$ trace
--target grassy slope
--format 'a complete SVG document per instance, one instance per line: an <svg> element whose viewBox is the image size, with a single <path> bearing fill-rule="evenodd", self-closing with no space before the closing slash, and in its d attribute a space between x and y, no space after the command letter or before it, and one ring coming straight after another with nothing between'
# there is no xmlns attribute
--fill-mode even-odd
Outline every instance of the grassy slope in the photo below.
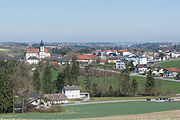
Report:
<svg viewBox="0 0 180 120"><path fill-rule="evenodd" d="M163 67L166 68L174 67L172 68L176 67L180 69L180 60L169 60L171 61L167 61L154 65L157 66Z"/></svg>
<svg viewBox="0 0 180 120"><path fill-rule="evenodd" d="M180 83L173 82L169 81L156 80L157 87L159 85L160 85L160 89L163 91L172 91L174 93L180 93ZM139 89L139 91L140 89L143 93L145 84L146 79L141 77L134 77L130 77L131 81L134 78L137 80ZM117 81L118 78L114 76L110 77L108 77L107 80L108 85L107 87L109 90L109 86L112 85L115 90L118 86ZM103 85L104 81L104 78L102 77L98 78L97 79L95 78L92 79L92 83L96 82L96 80L99 86L102 85ZM85 91L85 78L81 76L79 78L80 87L81 86L84 91Z"/></svg>
<svg viewBox="0 0 180 120"><path fill-rule="evenodd" d="M120 115L125 115L138 114L156 112L172 110L176 110L180 109L180 102L170 102L172 103L167 102L163 103L151 102L121 102L119 103L113 103L99 104L83 105L75 106L71 106L65 107L67 110L67 112L61 113L34 113L16 114L2 115L0 116L5 116L2 118L7 118L26 119L69 119L86 118L105 117L109 116Z"/></svg>

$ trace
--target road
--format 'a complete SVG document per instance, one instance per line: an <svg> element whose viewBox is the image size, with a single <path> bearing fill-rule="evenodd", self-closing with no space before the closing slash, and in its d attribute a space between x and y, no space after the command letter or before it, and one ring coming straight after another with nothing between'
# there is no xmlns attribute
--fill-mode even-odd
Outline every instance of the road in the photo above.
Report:
<svg viewBox="0 0 180 120"><path fill-rule="evenodd" d="M124 102L128 102L141 101L146 101L146 99L137 99L135 100L121 100L107 101L103 101L89 102L84 102L76 101L75 103L69 104L63 104L60 106L70 106L81 105L94 104L107 103L111 103Z"/></svg>
<svg viewBox="0 0 180 120"><path fill-rule="evenodd" d="M180 82L180 80L171 79L160 77L154 77L155 79L160 80L170 81L175 82ZM104 69L96 68L92 68L94 69L107 72L115 73L120 74L120 72L111 70ZM137 73L130 73L130 76L145 77L147 76L145 75L140 75Z"/></svg>

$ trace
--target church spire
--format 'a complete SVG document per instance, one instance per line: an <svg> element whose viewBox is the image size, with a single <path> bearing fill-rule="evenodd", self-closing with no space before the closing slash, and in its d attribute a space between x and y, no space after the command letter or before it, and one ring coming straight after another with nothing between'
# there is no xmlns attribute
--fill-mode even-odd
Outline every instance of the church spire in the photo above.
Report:
<svg viewBox="0 0 180 120"><path fill-rule="evenodd" d="M43 40L41 40L40 46L44 46Z"/></svg>

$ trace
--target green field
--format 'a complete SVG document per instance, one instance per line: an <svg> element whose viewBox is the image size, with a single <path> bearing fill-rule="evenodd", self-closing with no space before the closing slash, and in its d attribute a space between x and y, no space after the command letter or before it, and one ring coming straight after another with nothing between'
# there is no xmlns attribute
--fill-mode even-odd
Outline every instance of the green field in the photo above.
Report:
<svg viewBox="0 0 180 120"><path fill-rule="evenodd" d="M160 80L156 80L156 85L158 89L165 92L176 93L180 93L180 83L168 81ZM110 84L113 88L114 89L118 88L118 86L117 81L118 77L119 76L114 76L110 77L107 77L107 90L110 86ZM145 85L146 79L147 78L137 77L132 76L131 78L130 76L130 80L132 80L134 78L137 80L138 84L139 91L144 92ZM102 77L98 77L100 78L93 78L91 79L92 83L96 82L98 85L99 86L103 85L104 81L104 78ZM85 85L85 77L80 76L78 80L80 85L84 92L85 90L86 92Z"/></svg>
<svg viewBox="0 0 180 120"><path fill-rule="evenodd" d="M180 60L171 60L169 61L161 62L161 63L154 65L157 66L167 68L179 68L180 70Z"/></svg>
<svg viewBox="0 0 180 120"><path fill-rule="evenodd" d="M119 115L130 115L139 114L156 112L174 110L179 110L180 108L180 102L167 102L163 103L153 102L120 102L118 103L113 103L95 104L88 105L70 106L64 107L66 110L66 112L58 113L30 113L18 114L14 114L0 115L1 118L22 119L71 119L86 118L90 118L103 117Z"/></svg>

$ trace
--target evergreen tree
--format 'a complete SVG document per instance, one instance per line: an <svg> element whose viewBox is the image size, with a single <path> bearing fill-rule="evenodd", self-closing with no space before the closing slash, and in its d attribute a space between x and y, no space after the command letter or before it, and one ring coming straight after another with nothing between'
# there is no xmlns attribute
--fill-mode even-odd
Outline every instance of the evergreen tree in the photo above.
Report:
<svg viewBox="0 0 180 120"><path fill-rule="evenodd" d="M39 94L41 86L40 75L39 70L36 68L35 72L34 70L33 79L33 84L34 90L35 90L37 94Z"/></svg>
<svg viewBox="0 0 180 120"><path fill-rule="evenodd" d="M73 83L71 79L71 69L69 64L67 64L65 70L64 68L63 72L65 76L65 85L72 85Z"/></svg>
<svg viewBox="0 0 180 120"><path fill-rule="evenodd" d="M89 69L90 71L90 66L89 65L85 67L85 71L86 83L86 89L89 93L90 91L91 85L90 74Z"/></svg>
<svg viewBox="0 0 180 120"><path fill-rule="evenodd" d="M48 94L52 93L53 89L54 85L53 87L52 76L51 68L48 64L45 68L43 75L42 84L42 92L46 94Z"/></svg>
<svg viewBox="0 0 180 120"><path fill-rule="evenodd" d="M59 72L57 77L56 84L56 90L58 94L62 89L64 85L65 81L65 74L63 72Z"/></svg>
<svg viewBox="0 0 180 120"><path fill-rule="evenodd" d="M130 70L130 71L134 71L135 68L132 60L131 60L129 64Z"/></svg>
<svg viewBox="0 0 180 120"><path fill-rule="evenodd" d="M77 62L77 58L75 57L73 57L72 62L71 74L72 82L73 84L77 84L77 80L79 75L79 63Z"/></svg>
<svg viewBox="0 0 180 120"><path fill-rule="evenodd" d="M121 84L122 88L121 91L122 95L127 96L128 95L130 90L129 83L129 71L130 70L126 69L122 71L121 76Z"/></svg>
<svg viewBox="0 0 180 120"><path fill-rule="evenodd" d="M149 71L147 77L146 76L145 90L146 94L149 95L153 94L153 90L155 86L155 82L154 78L152 74L152 71Z"/></svg>
<svg viewBox="0 0 180 120"><path fill-rule="evenodd" d="M3 71L3 73L1 70L0 77L0 112L3 113L12 112L13 104L13 91L10 85L10 80L9 75L7 71Z"/></svg>
<svg viewBox="0 0 180 120"><path fill-rule="evenodd" d="M136 94L138 90L138 84L135 78L132 80L131 87L131 91L132 95L136 95Z"/></svg>
<svg viewBox="0 0 180 120"><path fill-rule="evenodd" d="M176 74L176 79L179 80L180 80L180 72L178 72L177 76Z"/></svg>

